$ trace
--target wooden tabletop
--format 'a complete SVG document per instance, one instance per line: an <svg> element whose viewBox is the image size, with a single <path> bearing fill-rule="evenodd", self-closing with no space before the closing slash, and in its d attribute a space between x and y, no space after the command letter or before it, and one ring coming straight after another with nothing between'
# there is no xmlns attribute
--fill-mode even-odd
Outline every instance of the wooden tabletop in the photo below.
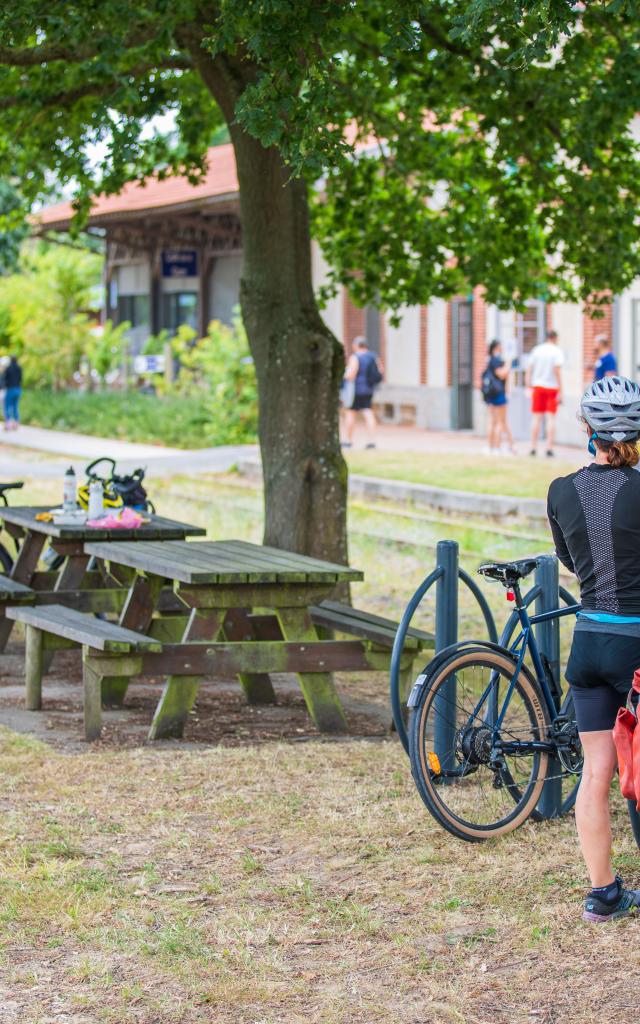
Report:
<svg viewBox="0 0 640 1024"><path fill-rule="evenodd" d="M188 536L202 536L206 534L206 530L200 527L147 513L144 518L150 518L150 522L143 524L136 529L107 529L90 527L84 524L57 525L52 522L44 522L36 520L36 514L50 511L50 506L12 506L0 509L0 520L21 527L26 530L47 535L60 540L94 540L107 541L116 540L129 541L164 540L178 540Z"/></svg>
<svg viewBox="0 0 640 1024"><path fill-rule="evenodd" d="M269 547L238 540L220 541L176 541L132 543L113 541L106 544L100 542L86 543L85 553L122 565L185 584L284 583L328 583L363 580L363 573L352 568Z"/></svg>

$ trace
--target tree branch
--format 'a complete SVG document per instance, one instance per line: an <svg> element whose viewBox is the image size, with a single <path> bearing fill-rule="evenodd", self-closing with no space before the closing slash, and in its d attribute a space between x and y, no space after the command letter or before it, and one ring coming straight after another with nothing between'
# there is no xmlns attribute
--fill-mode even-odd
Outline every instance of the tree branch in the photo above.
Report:
<svg viewBox="0 0 640 1024"><path fill-rule="evenodd" d="M132 77L139 79L153 71L166 69L181 70L192 70L192 65L188 58L167 58L162 68L155 63L142 64L122 72L120 76L104 79L99 82L88 82L75 88L53 94L38 101L39 109L61 108L73 106L78 101L89 96L98 97L112 95L114 88L121 84L123 78ZM10 96L0 97L0 111L26 104L25 94L21 92Z"/></svg>
<svg viewBox="0 0 640 1024"><path fill-rule="evenodd" d="M104 39L98 38L89 44L74 46L62 43L46 43L31 47L0 46L0 65L27 68L58 61L77 64L86 62L102 54ZM155 34L153 29L147 25L138 25L122 41L123 50L131 49L153 41Z"/></svg>

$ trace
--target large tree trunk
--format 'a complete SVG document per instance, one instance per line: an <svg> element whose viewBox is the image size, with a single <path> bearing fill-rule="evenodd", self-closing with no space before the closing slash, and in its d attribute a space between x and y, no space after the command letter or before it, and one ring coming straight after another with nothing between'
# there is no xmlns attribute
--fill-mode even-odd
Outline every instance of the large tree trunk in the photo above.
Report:
<svg viewBox="0 0 640 1024"><path fill-rule="evenodd" d="M239 55L211 57L202 47L202 34L191 25L180 36L226 119L234 147L239 181L244 257L241 297L243 318L256 368L259 394L259 432L265 491L265 543L342 563L347 562L346 504L347 496L347 467L340 450L338 424L338 391L345 367L342 347L321 319L313 293L307 192L305 182L292 179L277 149L263 146L235 124L235 105L246 84L252 80L256 69Z"/></svg>
<svg viewBox="0 0 640 1024"><path fill-rule="evenodd" d="M265 543L345 563L347 558L346 519L347 469L340 450L338 424L338 388L344 372L344 350L320 318L312 288L310 240L306 185L301 180L292 180L277 151L267 150L245 134L233 132L240 188L244 259L241 293L242 313L256 367L259 393L259 430L265 490Z"/></svg>

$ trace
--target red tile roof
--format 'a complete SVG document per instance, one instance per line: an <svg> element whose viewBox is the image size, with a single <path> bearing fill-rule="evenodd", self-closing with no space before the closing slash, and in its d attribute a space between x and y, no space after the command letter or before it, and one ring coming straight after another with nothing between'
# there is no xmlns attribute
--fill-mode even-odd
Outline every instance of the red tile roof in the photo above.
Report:
<svg viewBox="0 0 640 1024"><path fill-rule="evenodd" d="M201 205L206 200L223 197L235 198L239 190L232 144L226 144L209 149L207 160L207 169L203 180L194 186L183 176L173 176L163 180L149 179L145 184L129 183L116 195L94 197L89 223L98 224L103 220L115 219L118 214L142 213L162 208L194 204ZM43 209L33 216L33 221L48 227L67 227L74 211L70 202L64 202Z"/></svg>

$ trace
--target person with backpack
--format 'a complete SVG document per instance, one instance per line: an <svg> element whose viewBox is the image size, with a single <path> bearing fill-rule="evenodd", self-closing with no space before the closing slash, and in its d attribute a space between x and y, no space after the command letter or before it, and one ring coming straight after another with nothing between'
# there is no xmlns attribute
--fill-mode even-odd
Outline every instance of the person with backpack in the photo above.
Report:
<svg viewBox="0 0 640 1024"><path fill-rule="evenodd" d="M508 441L510 454L516 454L513 436L507 417L508 400L506 390L507 380L509 369L501 355L501 342L494 339L490 344L488 350L488 361L481 379L481 389L483 398L487 406L488 416L488 440L489 454L500 454L503 437Z"/></svg>
<svg viewBox="0 0 640 1024"><path fill-rule="evenodd" d="M357 412L362 412L368 437L366 448L371 449L376 447L374 439L376 421L372 406L372 401L375 389L383 380L383 368L379 357L370 351L365 337L359 336L354 341L354 350L348 361L345 374L345 381L354 383L354 395L351 405L345 411L345 420L346 440L342 447L351 447Z"/></svg>

